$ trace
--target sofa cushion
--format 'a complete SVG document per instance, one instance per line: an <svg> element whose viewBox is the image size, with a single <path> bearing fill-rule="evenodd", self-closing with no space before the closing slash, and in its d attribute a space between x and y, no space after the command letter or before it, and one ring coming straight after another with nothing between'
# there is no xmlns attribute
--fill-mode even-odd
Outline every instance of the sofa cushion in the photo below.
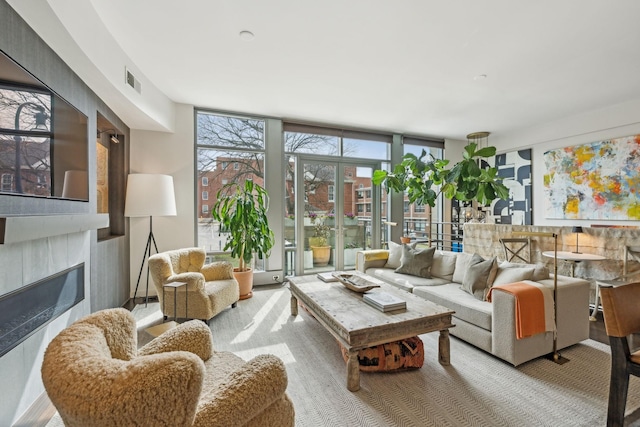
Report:
<svg viewBox="0 0 640 427"><path fill-rule="evenodd" d="M491 259L475 263L469 266L464 277L462 284L462 289L474 296L477 299L484 301L488 290L491 285L490 279L496 262L495 257ZM471 263L478 258L473 257Z"/></svg>
<svg viewBox="0 0 640 427"><path fill-rule="evenodd" d="M432 277L446 279L450 282L452 281L456 263L457 253L453 252L439 251L435 251L433 261L430 272Z"/></svg>
<svg viewBox="0 0 640 427"><path fill-rule="evenodd" d="M485 301L481 301L465 291L461 289L460 283L450 283L440 286L426 286L414 287L413 293L425 299L448 308L455 311L455 317L487 330L491 331L492 303Z"/></svg>
<svg viewBox="0 0 640 427"><path fill-rule="evenodd" d="M432 277L430 279L413 276L399 274L394 272L394 270L385 268L369 268L364 272L367 274L408 292L413 292L414 287L425 286L439 286L450 282L450 280Z"/></svg>
<svg viewBox="0 0 640 427"><path fill-rule="evenodd" d="M407 245L403 245L402 252L401 266L396 269L395 272L415 276L427 278L432 278L429 271L431 267L435 250L435 248L421 249L417 249Z"/></svg>
<svg viewBox="0 0 640 427"><path fill-rule="evenodd" d="M401 262L403 245L395 243L396 242L388 241L389 249L389 254L386 265L383 267L395 269L401 267Z"/></svg>

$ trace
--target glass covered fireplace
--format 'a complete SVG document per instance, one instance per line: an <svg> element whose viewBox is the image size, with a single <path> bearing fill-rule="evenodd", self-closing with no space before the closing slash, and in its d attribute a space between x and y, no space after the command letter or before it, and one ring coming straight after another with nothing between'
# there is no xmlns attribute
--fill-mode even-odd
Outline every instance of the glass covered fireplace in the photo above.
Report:
<svg viewBox="0 0 640 427"><path fill-rule="evenodd" d="M0 357L8 352L31 335L41 327L50 322L69 309L84 299L84 263L82 263L0 297Z"/></svg>

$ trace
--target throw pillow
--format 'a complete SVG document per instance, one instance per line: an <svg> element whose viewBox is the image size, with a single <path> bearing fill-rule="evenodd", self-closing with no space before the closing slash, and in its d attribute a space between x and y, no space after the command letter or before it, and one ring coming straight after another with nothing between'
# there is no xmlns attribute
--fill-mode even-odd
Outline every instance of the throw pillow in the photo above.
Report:
<svg viewBox="0 0 640 427"><path fill-rule="evenodd" d="M500 267L505 268L535 268L531 279L529 280L538 281L548 279L550 275L549 269L545 265L541 263L536 264L514 263L505 261L500 264Z"/></svg>
<svg viewBox="0 0 640 427"><path fill-rule="evenodd" d="M495 258L488 260L479 262L469 266L462 283L462 289L471 294L478 300L484 301L489 287L488 283L490 275L495 263Z"/></svg>
<svg viewBox="0 0 640 427"><path fill-rule="evenodd" d="M505 268L504 269L502 265L498 268L498 272L496 276L492 286L518 282L525 280L533 280L532 278L535 270L533 267L529 268Z"/></svg>
<svg viewBox="0 0 640 427"><path fill-rule="evenodd" d="M399 268L401 264L402 252L402 248L403 246L392 241L388 241L389 249L389 256L385 265L384 268L390 268L394 269Z"/></svg>
<svg viewBox="0 0 640 427"><path fill-rule="evenodd" d="M473 257L475 256L481 259L478 261L476 257L475 263L481 261L485 261L480 256L476 254L471 254L462 252L457 254L455 268L453 274L452 281L458 283L462 283L463 279Z"/></svg>
<svg viewBox="0 0 640 427"><path fill-rule="evenodd" d="M427 278L432 278L429 271L431 267L435 250L435 248L421 249L415 249L408 245L403 245L402 252L401 265L395 271L396 273L400 273Z"/></svg>
<svg viewBox="0 0 640 427"><path fill-rule="evenodd" d="M438 251L434 253L433 263L430 272L432 276L449 280L452 280L453 274L455 270L456 260L456 253L449 253Z"/></svg>

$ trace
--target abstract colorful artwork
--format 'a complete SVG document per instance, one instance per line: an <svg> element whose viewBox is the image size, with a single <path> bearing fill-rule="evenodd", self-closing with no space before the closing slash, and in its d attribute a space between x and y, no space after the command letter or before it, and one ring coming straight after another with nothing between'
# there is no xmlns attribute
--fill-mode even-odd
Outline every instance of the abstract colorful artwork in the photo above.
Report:
<svg viewBox="0 0 640 427"><path fill-rule="evenodd" d="M546 218L565 219L640 220L640 135L629 136L547 151L544 155L546 170L544 177L544 187L546 203Z"/></svg>
<svg viewBox="0 0 640 427"><path fill-rule="evenodd" d="M509 190L509 200L495 199L487 210L488 222L499 224L532 225L532 211L531 148L499 154L486 160L484 166L497 167L498 175L503 179L503 183Z"/></svg>

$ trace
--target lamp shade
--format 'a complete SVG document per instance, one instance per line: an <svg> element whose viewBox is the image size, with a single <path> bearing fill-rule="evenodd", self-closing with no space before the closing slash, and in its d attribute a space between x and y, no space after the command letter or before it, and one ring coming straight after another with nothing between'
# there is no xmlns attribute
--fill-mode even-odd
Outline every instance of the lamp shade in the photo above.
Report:
<svg viewBox="0 0 640 427"><path fill-rule="evenodd" d="M575 233L583 233L583 231L582 226L575 226L572 228L572 232Z"/></svg>
<svg viewBox="0 0 640 427"><path fill-rule="evenodd" d="M66 170L64 176L62 195L63 198L86 200L88 199L88 178L87 171L79 170Z"/></svg>
<svg viewBox="0 0 640 427"><path fill-rule="evenodd" d="M125 216L130 217L155 216L173 216L177 215L173 182L173 178L169 175L155 174L129 174L127 182L125 212Z"/></svg>

